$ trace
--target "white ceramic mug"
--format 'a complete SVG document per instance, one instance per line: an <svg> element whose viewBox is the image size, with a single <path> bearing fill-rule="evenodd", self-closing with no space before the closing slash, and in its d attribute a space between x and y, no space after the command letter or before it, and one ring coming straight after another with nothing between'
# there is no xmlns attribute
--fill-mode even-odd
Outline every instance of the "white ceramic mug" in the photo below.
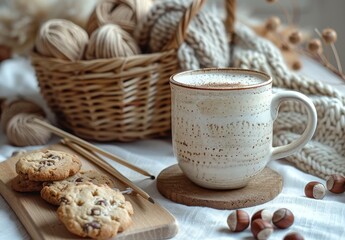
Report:
<svg viewBox="0 0 345 240"><path fill-rule="evenodd" d="M222 69L202 69L183 72L173 75L170 80L172 104L172 135L174 154L183 173L193 182L200 186L212 189L234 189L246 186L251 178L263 170L270 160L286 157L301 149L313 136L317 123L317 116L315 108L311 100L301 93L290 91L272 93L272 79L267 74L250 70L226 68ZM272 148L273 123L277 116L280 103L286 100L295 100L305 104L308 116L308 124L302 135L294 141L287 145Z"/></svg>

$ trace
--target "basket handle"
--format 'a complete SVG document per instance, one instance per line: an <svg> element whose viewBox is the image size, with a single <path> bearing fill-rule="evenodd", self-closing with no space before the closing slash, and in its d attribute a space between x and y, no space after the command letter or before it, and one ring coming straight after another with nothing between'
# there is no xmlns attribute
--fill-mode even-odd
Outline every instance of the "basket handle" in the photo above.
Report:
<svg viewBox="0 0 345 240"><path fill-rule="evenodd" d="M187 34L187 30L190 22L193 18L195 16L196 16L205 2L205 0L193 0L191 4L186 10L183 15L182 20L179 22L175 36L171 40L163 49L163 51L165 51L179 48L180 46L184 41Z"/></svg>
<svg viewBox="0 0 345 240"><path fill-rule="evenodd" d="M225 0L226 16L224 23L226 27L226 28L232 43L234 40L235 34L234 29L234 25L236 17L237 0Z"/></svg>

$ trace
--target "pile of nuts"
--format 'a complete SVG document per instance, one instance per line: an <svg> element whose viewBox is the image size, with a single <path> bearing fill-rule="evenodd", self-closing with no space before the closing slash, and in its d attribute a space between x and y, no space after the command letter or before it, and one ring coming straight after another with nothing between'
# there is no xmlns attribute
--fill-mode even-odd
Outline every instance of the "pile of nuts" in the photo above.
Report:
<svg viewBox="0 0 345 240"><path fill-rule="evenodd" d="M269 210L263 209L259 211L252 215L251 219L246 211L238 209L234 211L228 216L227 221L230 231L235 232L240 232L246 230L250 226L251 231L255 239L263 240L268 239L273 232L275 227L279 229L285 229L290 227L294 222L294 215L289 209L285 208L280 208L272 214ZM304 238L299 233L293 232L285 236L283 240L303 240Z"/></svg>
<svg viewBox="0 0 345 240"><path fill-rule="evenodd" d="M272 214L269 210L263 209L253 214L251 218L246 211L239 209L232 212L227 219L227 223L231 232L241 232L247 229L250 224L250 229L255 239L263 240L268 239L273 232L274 228L281 229L289 228L294 222L294 215L288 208L280 208ZM323 199L326 194L327 190L333 193L338 194L345 192L345 177L338 174L331 174L326 180L326 185L316 181L309 182L305 187L304 192L307 197L317 199ZM302 235L296 232L291 232L284 236L283 240L303 240L304 238Z"/></svg>
<svg viewBox="0 0 345 240"><path fill-rule="evenodd" d="M331 192L337 194L344 193L345 191L345 177L342 176L338 174L331 174L326 180L326 186L323 184L319 182L315 181L309 182L305 187L304 191L306 196L310 198L318 199L322 199L325 197L326 193L326 189Z"/></svg>

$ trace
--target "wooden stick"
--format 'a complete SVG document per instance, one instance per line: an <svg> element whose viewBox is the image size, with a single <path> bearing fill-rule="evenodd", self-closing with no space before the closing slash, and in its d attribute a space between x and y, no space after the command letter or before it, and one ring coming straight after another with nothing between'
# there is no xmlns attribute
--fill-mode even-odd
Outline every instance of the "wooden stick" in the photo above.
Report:
<svg viewBox="0 0 345 240"><path fill-rule="evenodd" d="M91 151L100 153L101 154L135 171L151 178L151 179L155 179L155 176L152 175L144 170L137 167L118 157L112 154L93 145L79 138L60 129L55 127L52 125L37 118L33 118L33 122L49 130L53 133L63 138L69 139L71 141Z"/></svg>
<svg viewBox="0 0 345 240"><path fill-rule="evenodd" d="M151 202L152 203L154 203L154 201L149 195L123 175L117 170L108 163L106 162L96 155L92 153L75 143L74 143L67 139L62 139L61 142L66 145L70 148L84 157L97 165L106 171L125 184L130 187L137 193L145 199Z"/></svg>

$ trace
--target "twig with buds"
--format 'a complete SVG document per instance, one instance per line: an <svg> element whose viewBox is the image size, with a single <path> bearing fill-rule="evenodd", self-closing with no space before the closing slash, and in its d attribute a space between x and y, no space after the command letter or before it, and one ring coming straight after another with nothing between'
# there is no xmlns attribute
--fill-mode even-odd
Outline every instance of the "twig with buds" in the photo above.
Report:
<svg viewBox="0 0 345 240"><path fill-rule="evenodd" d="M274 16L270 17L264 24L264 30L262 35L267 35L268 32L275 35L275 40L279 39L280 43L274 42L283 52L289 52L293 51L300 54L305 54L317 60L327 68L336 74L344 80L345 80L345 76L337 50L335 46L335 42L337 41L337 33L334 29L330 28L325 28L321 33L317 28L315 31L319 38L313 38L307 41L306 42L306 47L301 45L305 42L303 41L304 37L300 30L295 27L290 18L288 12L284 8L284 13L287 18L288 25L284 28L292 30L286 36L286 32L277 30L281 27L281 21L278 17ZM332 64L325 54L324 49L325 47L329 47L333 53L334 59L336 66ZM292 65L292 69L297 70L301 68L301 62L295 59ZM272 4L274 3L279 4L278 0L266 0L266 2ZM283 7L279 5L281 8Z"/></svg>

